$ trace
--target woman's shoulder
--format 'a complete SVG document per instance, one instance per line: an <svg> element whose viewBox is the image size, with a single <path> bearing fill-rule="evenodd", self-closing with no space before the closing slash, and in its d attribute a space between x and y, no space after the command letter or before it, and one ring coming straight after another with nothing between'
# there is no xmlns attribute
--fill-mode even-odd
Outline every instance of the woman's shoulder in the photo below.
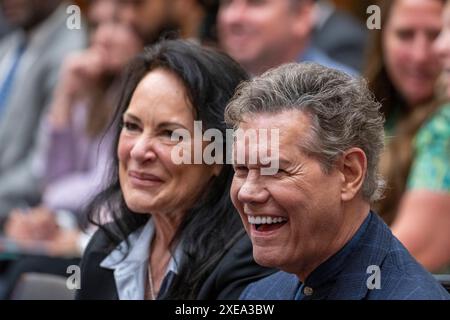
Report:
<svg viewBox="0 0 450 320"><path fill-rule="evenodd" d="M253 257L252 252L252 244L250 239L247 234L248 233L242 232L240 235L225 255L223 259L227 258L225 257L234 258L242 256L249 256Z"/></svg>
<svg viewBox="0 0 450 320"><path fill-rule="evenodd" d="M119 244L117 240L114 239L113 234L114 227L113 223L109 223L99 227L93 235L87 246L85 250L84 255L85 256L91 253L104 253L106 257L106 255L111 251Z"/></svg>
<svg viewBox="0 0 450 320"><path fill-rule="evenodd" d="M449 138L450 136L450 103L446 103L448 104L443 105L436 110L420 129L417 136L420 143L420 139L427 140L438 137Z"/></svg>
<svg viewBox="0 0 450 320"><path fill-rule="evenodd" d="M253 253L252 244L250 239L244 230L240 230L238 234L236 235L236 239L231 246L227 249L217 265L216 270L234 268L239 266L244 267L248 264L249 265L253 265L254 262L253 257Z"/></svg>
<svg viewBox="0 0 450 320"><path fill-rule="evenodd" d="M117 299L117 292L113 275L113 271L108 269L102 268L100 264L112 250L114 247L115 243L108 234L108 228L112 227L109 225L104 225L97 230L92 237L83 255L80 266L81 268L81 289L77 291L76 299L80 300L103 299Z"/></svg>
<svg viewBox="0 0 450 320"><path fill-rule="evenodd" d="M428 120L422 127L417 134L415 140L414 157L407 184L408 189L420 189L444 191L450 190L450 164L448 160L450 156L450 104L446 104L439 108Z"/></svg>

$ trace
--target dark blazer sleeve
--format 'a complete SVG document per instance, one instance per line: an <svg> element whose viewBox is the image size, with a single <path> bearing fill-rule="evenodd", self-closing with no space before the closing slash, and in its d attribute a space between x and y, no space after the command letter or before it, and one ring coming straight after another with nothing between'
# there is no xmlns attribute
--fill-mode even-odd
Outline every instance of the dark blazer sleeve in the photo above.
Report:
<svg viewBox="0 0 450 320"><path fill-rule="evenodd" d="M113 271L106 269L100 267L100 264L108 254L108 249L112 243L103 230L99 229L96 232L89 243L83 255L80 266L81 272L81 288L77 292L75 299L80 300L117 300L118 296L114 278Z"/></svg>
<svg viewBox="0 0 450 320"><path fill-rule="evenodd" d="M277 271L277 270L263 267L254 262L251 242L246 233L240 238L223 257L211 274L206 280L199 292L197 299L204 300L227 300L238 299L242 292L249 284L269 275Z"/></svg>

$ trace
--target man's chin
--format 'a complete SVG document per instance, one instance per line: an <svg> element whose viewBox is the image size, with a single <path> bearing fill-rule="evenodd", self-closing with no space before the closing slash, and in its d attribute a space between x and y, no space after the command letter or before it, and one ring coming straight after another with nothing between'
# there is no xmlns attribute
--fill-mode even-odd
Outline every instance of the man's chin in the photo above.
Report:
<svg viewBox="0 0 450 320"><path fill-rule="evenodd" d="M272 254L274 253L269 252L269 250L264 252L264 248L254 248L253 251L253 255L255 260L259 265L270 268L279 268L280 264L280 259L279 259L277 254Z"/></svg>

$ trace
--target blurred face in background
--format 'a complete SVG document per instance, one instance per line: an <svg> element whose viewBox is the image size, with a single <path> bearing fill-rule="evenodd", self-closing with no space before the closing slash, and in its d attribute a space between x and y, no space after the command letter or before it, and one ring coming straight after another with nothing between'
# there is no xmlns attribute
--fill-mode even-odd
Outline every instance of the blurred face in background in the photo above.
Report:
<svg viewBox="0 0 450 320"><path fill-rule="evenodd" d="M116 18L118 13L118 0L91 0L89 3L89 8L87 13L87 17L89 22L89 24L92 29L96 29L101 22L107 22L112 20Z"/></svg>
<svg viewBox="0 0 450 320"><path fill-rule="evenodd" d="M444 10L443 19L443 28L441 32L434 45L434 48L442 64L447 87L447 94L450 98L450 2L447 2Z"/></svg>
<svg viewBox="0 0 450 320"><path fill-rule="evenodd" d="M106 72L111 74L115 74L119 73L132 57L142 50L143 46L139 36L127 25L118 21L118 0L95 0L90 2L87 14L91 33L91 42L89 52L100 57L101 69Z"/></svg>
<svg viewBox="0 0 450 320"><path fill-rule="evenodd" d="M27 31L31 29L48 17L58 5L62 1L58 0L0 0L0 6L6 19L11 25L19 27Z"/></svg>
<svg viewBox="0 0 450 320"><path fill-rule="evenodd" d="M391 11L383 31L383 37L382 41L386 70L395 87L402 95L411 108L432 98L436 81L441 69L437 58L432 49L433 42L441 30L443 2L439 0L396 0L392 5Z"/></svg>
<svg viewBox="0 0 450 320"><path fill-rule="evenodd" d="M306 40L312 27L311 4L307 1L275 0L221 0L218 15L218 34L220 43L225 50L251 73L256 74L268 68L285 62L289 62L296 58L302 45Z"/></svg>
<svg viewBox="0 0 450 320"><path fill-rule="evenodd" d="M120 72L132 57L133 57L142 50L143 46L141 40L133 30L127 26L116 21L103 22L98 26L92 37L91 49L92 49L101 51L104 67L109 72L115 74Z"/></svg>
<svg viewBox="0 0 450 320"><path fill-rule="evenodd" d="M119 0L119 19L126 24L131 26L147 44L149 44L156 41L161 31L165 28L169 18L171 0Z"/></svg>

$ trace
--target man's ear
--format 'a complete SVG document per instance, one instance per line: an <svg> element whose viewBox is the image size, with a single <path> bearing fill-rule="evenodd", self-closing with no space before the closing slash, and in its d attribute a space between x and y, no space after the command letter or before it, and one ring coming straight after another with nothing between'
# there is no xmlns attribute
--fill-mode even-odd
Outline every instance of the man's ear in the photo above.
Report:
<svg viewBox="0 0 450 320"><path fill-rule="evenodd" d="M348 150L344 152L340 159L339 164L339 169L342 175L341 200L344 201L349 201L353 199L362 188L365 177L367 170L367 158L363 150L355 147Z"/></svg>
<svg viewBox="0 0 450 320"><path fill-rule="evenodd" d="M302 39L307 39L311 33L314 25L314 14L315 6L312 0L303 0L296 4L292 5L291 12L294 18L293 27L294 32L296 36Z"/></svg>

